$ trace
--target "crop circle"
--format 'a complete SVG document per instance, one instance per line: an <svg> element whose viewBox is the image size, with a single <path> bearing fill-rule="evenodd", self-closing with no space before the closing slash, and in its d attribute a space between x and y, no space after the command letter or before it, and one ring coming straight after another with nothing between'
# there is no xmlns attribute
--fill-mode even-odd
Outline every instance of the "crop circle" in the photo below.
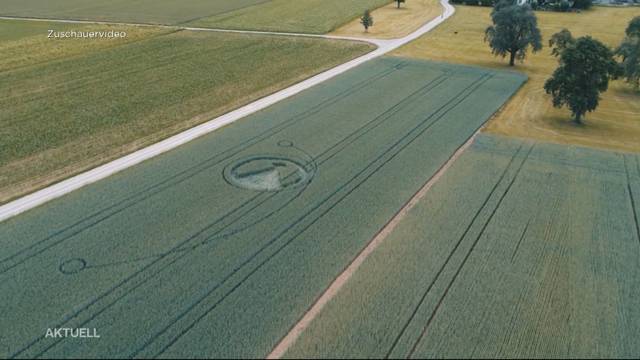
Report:
<svg viewBox="0 0 640 360"><path fill-rule="evenodd" d="M279 147L293 147L293 142L288 140L282 140L277 143Z"/></svg>
<svg viewBox="0 0 640 360"><path fill-rule="evenodd" d="M259 191L276 192L300 187L308 184L314 174L313 168L303 161L292 157L273 155L259 155L241 159L232 163L225 168L224 173L224 177L227 182L234 186L244 189Z"/></svg>
<svg viewBox="0 0 640 360"><path fill-rule="evenodd" d="M79 258L75 258L62 262L59 267L59 271L67 275L74 274L79 272L85 269L87 265L86 260Z"/></svg>

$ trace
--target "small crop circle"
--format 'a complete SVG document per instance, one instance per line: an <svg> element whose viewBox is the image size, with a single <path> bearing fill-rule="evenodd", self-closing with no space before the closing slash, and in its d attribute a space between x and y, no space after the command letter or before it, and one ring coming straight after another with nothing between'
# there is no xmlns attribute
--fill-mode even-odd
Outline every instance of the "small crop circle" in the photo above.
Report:
<svg viewBox="0 0 640 360"><path fill-rule="evenodd" d="M75 274L85 269L87 265L86 260L79 258L75 258L73 259L67 260L60 264L59 271L64 274L67 275Z"/></svg>
<svg viewBox="0 0 640 360"><path fill-rule="evenodd" d="M293 142L288 140L282 140L278 142L277 145L281 147L293 147Z"/></svg>

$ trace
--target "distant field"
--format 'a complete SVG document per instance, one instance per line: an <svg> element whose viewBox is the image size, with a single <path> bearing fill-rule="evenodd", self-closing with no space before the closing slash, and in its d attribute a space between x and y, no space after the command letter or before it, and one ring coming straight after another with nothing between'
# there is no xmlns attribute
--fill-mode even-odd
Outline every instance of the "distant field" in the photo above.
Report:
<svg viewBox="0 0 640 360"><path fill-rule="evenodd" d="M381 58L370 62L206 136L0 224L0 293L13 295L3 298L0 328L13 330L3 335L0 357L34 357L200 358L264 358L320 294L368 242L413 195L525 80L523 76L489 70L397 58ZM54 326L87 327L99 330L100 340L43 338L45 329Z"/></svg>
<svg viewBox="0 0 640 360"><path fill-rule="evenodd" d="M0 203L154 142L273 92L371 50L371 46L364 44L301 38L290 38L181 31L171 32L151 28L100 26L77 26L18 21L0 21L0 43L0 137ZM125 40L47 39L47 27L60 30L118 29L127 31L128 36Z"/></svg>
<svg viewBox="0 0 640 360"><path fill-rule="evenodd" d="M94 25L56 24L45 22L27 22L19 20L0 20L0 50L3 54L0 58L0 78L10 71L15 71L20 68L26 68L53 62L59 60L69 59L103 51L143 40L147 40L151 37L169 33L168 31L156 28L149 27ZM123 31L127 33L126 38L115 39L85 40L53 40L48 38L48 29L59 31L102 31L107 30ZM57 70L65 74L67 69L61 68ZM0 89L0 92L6 92L11 89Z"/></svg>
<svg viewBox="0 0 640 360"><path fill-rule="evenodd" d="M640 156L575 147L510 139L494 135L481 135L468 151L463 154L360 268L341 291L325 308L285 356L293 358L407 358L601 358L635 358L640 351L639 262Z"/></svg>
<svg viewBox="0 0 640 360"><path fill-rule="evenodd" d="M194 21L190 25L216 28L258 30L290 32L298 32L320 34L328 33L359 16L367 9L373 9L388 4L390 0L285 0L272 0L259 5L201 19Z"/></svg>
<svg viewBox="0 0 640 360"><path fill-rule="evenodd" d="M94 1L80 0L2 0L0 7L0 15L12 16L54 18L177 25L187 23L194 26L235 29L314 33L321 34L329 32L361 15L365 9L373 9L388 4L392 0L214 0L98 0Z"/></svg>
<svg viewBox="0 0 640 360"><path fill-rule="evenodd" d="M216 15L270 1L271 0L234 0L230 1L220 0L83 0L2 0L0 7L0 15L31 17L60 18L125 22L173 24L190 21L202 17Z"/></svg>
<svg viewBox="0 0 640 360"><path fill-rule="evenodd" d="M613 82L596 112L587 114L585 126L575 126L570 121L570 112L553 108L550 97L544 93L543 84L557 66L557 59L550 55L550 49L546 46L551 35L566 27L576 36L591 35L613 47L619 45L629 20L640 15L640 7L620 8L596 7L592 10L578 13L536 12L543 35L545 48L537 54L528 57L523 64L517 64L513 70L525 72L529 77L529 81L507 105L503 111L489 123L487 131L500 134L549 141L628 151L640 151L640 93L632 91L628 85L621 81ZM483 42L484 30L491 22L489 15L491 9L479 7L456 6L456 14L433 31L396 51L397 55L476 65L501 69L509 69L507 61L493 56L487 44Z"/></svg>
<svg viewBox="0 0 640 360"><path fill-rule="evenodd" d="M403 4L398 10L397 3L393 2L372 12L374 20L374 26L365 32L359 18L357 18L333 31L330 35L348 36L389 39L402 37L407 35L414 31L418 28L441 14L443 10L439 0L412 0Z"/></svg>
<svg viewBox="0 0 640 360"><path fill-rule="evenodd" d="M14 21L6 20L0 20L0 43L4 43L9 41L13 41L32 36L40 36L42 41L46 40L47 31L51 28L51 24L46 22L35 22L29 26L24 26L22 21L18 20ZM76 28L80 28L79 26L70 24L60 24L55 27L60 30L64 30ZM0 61L5 59L2 57Z"/></svg>

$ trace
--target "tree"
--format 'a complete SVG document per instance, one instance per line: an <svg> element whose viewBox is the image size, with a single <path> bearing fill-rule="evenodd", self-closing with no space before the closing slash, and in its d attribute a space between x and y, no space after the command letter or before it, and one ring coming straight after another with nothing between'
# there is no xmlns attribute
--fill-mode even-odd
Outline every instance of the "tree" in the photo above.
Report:
<svg viewBox="0 0 640 360"><path fill-rule="evenodd" d="M626 36L621 45L616 50L615 54L621 58L622 75L626 80L629 83L637 90L640 88L640 15L631 20L626 30Z"/></svg>
<svg viewBox="0 0 640 360"><path fill-rule="evenodd" d="M544 86L546 93L552 95L554 107L560 108L566 106L571 110L574 122L582 125L582 119L585 114L596 109L599 103L600 93L607 91L609 80L617 77L619 68L613 57L612 51L605 45L589 36L574 39L569 31L565 29L559 33L554 35L550 41L550 45L554 47L553 54L559 58L559 66L554 72L551 78L547 80Z"/></svg>
<svg viewBox="0 0 640 360"><path fill-rule="evenodd" d="M593 1L591 0L574 0L573 4L573 8L578 9L586 10L591 8L593 4Z"/></svg>
<svg viewBox="0 0 640 360"><path fill-rule="evenodd" d="M395 0L397 4L397 8L399 9L402 3L405 3L405 0Z"/></svg>
<svg viewBox="0 0 640 360"><path fill-rule="evenodd" d="M640 16L637 16L631 20L625 32L627 36L640 36Z"/></svg>
<svg viewBox="0 0 640 360"><path fill-rule="evenodd" d="M365 32L368 32L368 28L374 25L374 20L372 16L371 15L369 10L365 10L364 14L363 15L360 20L361 20L361 24L364 26L365 30Z"/></svg>
<svg viewBox="0 0 640 360"><path fill-rule="evenodd" d="M503 1L497 3L491 14L492 20L494 25L487 28L485 32L485 41L488 41L494 55L504 57L508 54L510 55L509 65L514 66L516 59L523 61L530 46L533 52L539 51L542 47L542 38L537 25L537 18L529 5L514 5L512 1Z"/></svg>
<svg viewBox="0 0 640 360"><path fill-rule="evenodd" d="M549 45L552 49L551 54L556 57L560 56L565 49L575 43L575 40L572 35L570 31L565 28L559 32L553 35L549 41Z"/></svg>
<svg viewBox="0 0 640 360"><path fill-rule="evenodd" d="M567 0L561 0L558 4L557 11L564 12L569 12L572 6L571 3Z"/></svg>
<svg viewBox="0 0 640 360"><path fill-rule="evenodd" d="M494 8L493 12L498 11L504 8L509 6L513 6L518 5L518 4L517 0L498 0L493 3L493 6Z"/></svg>

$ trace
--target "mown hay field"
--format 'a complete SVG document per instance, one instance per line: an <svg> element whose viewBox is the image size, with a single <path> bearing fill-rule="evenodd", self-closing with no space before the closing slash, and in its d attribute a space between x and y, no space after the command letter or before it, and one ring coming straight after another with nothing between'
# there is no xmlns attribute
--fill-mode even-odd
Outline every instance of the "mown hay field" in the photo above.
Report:
<svg viewBox="0 0 640 360"><path fill-rule="evenodd" d="M0 203L110 160L193 126L372 50L369 44L312 39L164 30L155 28L88 25L81 26L19 21L0 21L0 28L10 29L10 35L1 35L0 50L0 122ZM127 32L127 38L111 39L48 39L46 27L82 31L114 29Z"/></svg>
<svg viewBox="0 0 640 360"><path fill-rule="evenodd" d="M557 59L550 54L550 48L546 46L551 36L566 27L576 36L590 35L612 47L618 46L624 36L625 27L633 17L640 15L640 7L617 8L611 7L596 7L592 10L574 13L536 12L545 47L541 52L528 55L524 63L518 63L512 70L508 65L508 61L492 55L488 46L484 41L484 31L490 23L490 8L463 6L456 6L456 14L433 31L419 39L395 51L396 55L483 66L493 68L520 71L529 76L529 81L488 125L487 132L566 144L574 144L625 151L640 151L640 93L631 89L629 85L621 81L612 82L608 91L603 96L599 107L595 112L587 114L585 126L576 126L571 121L571 113L566 109L553 108L550 96L546 95L542 86L557 66Z"/></svg>
<svg viewBox="0 0 640 360"><path fill-rule="evenodd" d="M216 28L305 33L324 34L332 31L358 17L367 9L374 9L389 3L389 0L294 0L272 0L261 4L226 13L203 18L193 21L189 25Z"/></svg>
<svg viewBox="0 0 640 360"><path fill-rule="evenodd" d="M10 16L29 17L107 21L145 23L176 24L191 21L200 17L216 15L263 3L270 0L235 0L231 1L217 0L127 0L3 0L0 9L0 15Z"/></svg>
<svg viewBox="0 0 640 360"><path fill-rule="evenodd" d="M366 33L358 17L357 18L333 31L330 35L386 39L400 38L409 34L441 14L443 9L438 0L410 0L397 9L397 4L393 2L377 9L371 13L374 20L374 24Z"/></svg>
<svg viewBox="0 0 640 360"><path fill-rule="evenodd" d="M484 133L453 165L366 261L338 294L315 319L285 356L295 358L383 358L566 358L634 358L640 351L639 264L640 156L579 147L517 140Z"/></svg>
<svg viewBox="0 0 640 360"><path fill-rule="evenodd" d="M324 290L382 227L526 80L520 75L467 67L398 58L382 58L370 62L202 138L0 224L0 293L13 295L3 300L0 328L13 330L4 334L0 357L173 357L254 358L266 356ZM46 327L56 326L97 328L101 339L44 339Z"/></svg>

